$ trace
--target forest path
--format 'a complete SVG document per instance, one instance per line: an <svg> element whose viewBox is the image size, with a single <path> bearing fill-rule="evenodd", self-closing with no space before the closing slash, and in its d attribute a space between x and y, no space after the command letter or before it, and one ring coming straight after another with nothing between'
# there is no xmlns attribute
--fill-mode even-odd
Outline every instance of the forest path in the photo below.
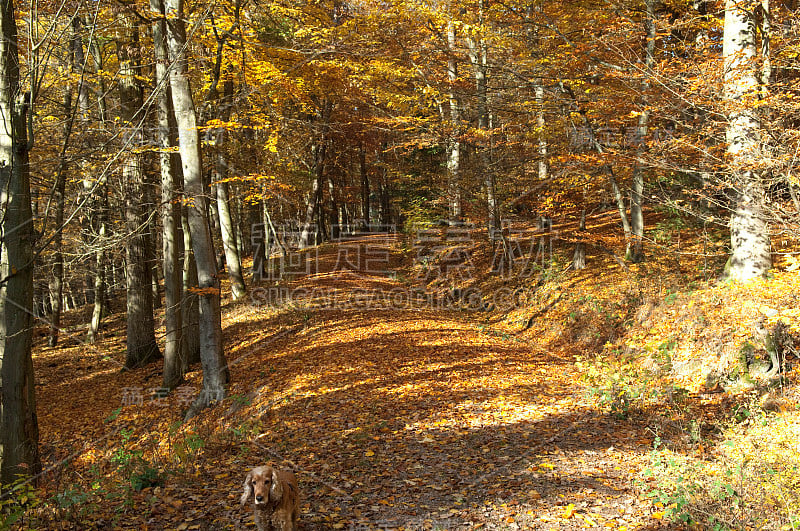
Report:
<svg viewBox="0 0 800 531"><path fill-rule="evenodd" d="M179 392L164 400L130 400L131 390L158 386L159 366L119 373L114 361L123 355L118 332L110 331L102 344L36 352L44 460L49 467L66 457L71 467L114 479L114 470L124 470L118 459L135 440L145 460L162 469L180 469L175 478L130 494L127 506L102 498L93 516L100 526L148 529L239 529L252 527L251 510L237 505L245 470L268 460L297 472L303 495L302 529L636 529L654 523L651 504L639 498L632 484L652 444L644 424L613 418L587 399L571 352L554 352L531 337L503 329L498 316L420 299L413 280L403 280L403 248L399 242L377 235L342 244L322 246L297 265L306 272L290 281L265 282L250 288L251 300L225 304L223 327L232 379L229 399L181 428ZM185 390L199 389L202 375L196 370L188 375ZM48 487L64 489L65 477L60 476ZM81 368L86 376L67 378Z"/></svg>
<svg viewBox="0 0 800 531"><path fill-rule="evenodd" d="M652 447L641 426L611 418L585 399L571 352L554 352L495 323L500 318L481 311L455 309L459 304L420 296L413 280L403 281L399 243L376 236L321 249L312 259L317 271L269 293L255 291L254 300L291 299L285 310L225 328L226 338L246 346L234 360L234 391L250 396L263 413L261 429L252 437L253 451L295 467L303 483L306 529L520 529L635 528L650 520L648 504L640 501L632 488L634 466ZM304 327L300 331L284 325L287 336L269 334L266 343L259 339L289 313Z"/></svg>

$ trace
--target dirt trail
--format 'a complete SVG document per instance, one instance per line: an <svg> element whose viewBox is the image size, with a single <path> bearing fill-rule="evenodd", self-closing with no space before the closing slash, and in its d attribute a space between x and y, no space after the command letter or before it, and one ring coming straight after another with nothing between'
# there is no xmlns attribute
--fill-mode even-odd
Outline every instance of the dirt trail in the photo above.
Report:
<svg viewBox="0 0 800 531"><path fill-rule="evenodd" d="M251 512L236 505L244 469L266 460L296 469L303 493L303 529L636 529L652 521L648 504L638 499L632 485L638 464L651 446L642 426L608 417L586 400L570 352L545 352L535 339L504 331L491 313L438 307L420 300L412 303L413 281L399 280L400 250L398 243L375 238L349 244L363 249L343 253L342 246L325 246L313 257L311 273L282 284L266 283L251 289L251 302L227 305L224 330L233 381L229 400L199 419L206 444L193 465L194 477L145 490L136 509L127 512L126 526L157 529L187 524L207 529L243 528L252 525ZM120 375L92 349L81 348L93 391L73 379L67 387L46 374L57 370L53 357L70 349L39 353L37 369L46 373L40 394L45 443L56 447L63 436L82 432L74 422L85 423L87 441L121 425L146 439L179 419L180 408L171 402L169 406L132 405L106 427L99 421L109 414L101 407L81 406L81 388L89 402L116 408L123 388L155 386L156 366ZM71 408L82 413L71 420L45 411L66 392L76 399ZM199 386L199 373L191 373L186 387ZM48 458L63 457L54 449Z"/></svg>

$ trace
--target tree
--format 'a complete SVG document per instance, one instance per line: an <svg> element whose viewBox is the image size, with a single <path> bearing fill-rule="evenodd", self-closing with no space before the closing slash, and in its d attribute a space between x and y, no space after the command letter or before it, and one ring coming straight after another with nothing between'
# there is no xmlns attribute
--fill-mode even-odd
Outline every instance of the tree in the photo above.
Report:
<svg viewBox="0 0 800 531"><path fill-rule="evenodd" d="M33 304L33 224L31 206L27 129L28 95L22 93L20 87L17 35L13 0L4 0L0 5L0 32L3 44L0 48L0 165L0 205L4 214L0 228L0 355L0 474L0 484L9 484L21 476L36 475L40 470L34 377L34 370L31 355Z"/></svg>
<svg viewBox="0 0 800 531"><path fill-rule="evenodd" d="M645 164L642 159L646 146L645 140L647 133L650 113L648 92L650 88L650 79L655 60L655 44L656 36L654 0L645 0L646 15L644 21L646 38L645 46L641 88L641 107L636 128L637 158L633 169L630 212L631 216L631 236L625 256L632 262L640 262L644 260L643 242L644 232L643 200Z"/></svg>
<svg viewBox="0 0 800 531"><path fill-rule="evenodd" d="M458 78L458 64L455 56L456 36L455 25L452 20L448 20L447 27L447 50L448 54L447 73L449 84L449 116L451 129L447 144L447 158L446 162L449 212L450 223L459 223L463 218L462 205L461 158L460 124L461 118L461 102L456 89Z"/></svg>
<svg viewBox="0 0 800 531"><path fill-rule="evenodd" d="M175 119L172 105L167 64L169 60L167 49L163 0L150 0L151 10L155 15L152 27L152 34L156 60L155 75L156 85L159 158L161 178L162 261L165 295L164 321L165 325L165 337L163 387L172 389L182 382L187 363L185 352L182 347L181 334L183 327L181 305L183 290L180 259L180 253L183 242L179 230L181 219L178 193L180 188L177 176L177 160L171 149L174 144Z"/></svg>
<svg viewBox="0 0 800 531"><path fill-rule="evenodd" d="M198 278L197 296L199 300L200 322L200 354L203 367L203 391L190 409L188 416L196 414L199 410L225 397L226 389L230 376L223 350L221 325L220 284L217 272L212 238L208 222L208 196L203 184L201 155L196 115L187 73L187 62L185 53L186 37L182 0L167 0L165 4L168 48L170 63L170 83L173 107L178 131L178 137L184 183L184 190L188 204L188 222Z"/></svg>
<svg viewBox="0 0 800 531"><path fill-rule="evenodd" d="M760 151L759 123L755 108L759 94L759 72L757 60L757 24L754 18L755 6L762 2L741 2L726 0L723 40L724 98L727 105L727 121L726 136L731 176L736 192L735 203L730 217L731 253L728 271L729 278L735 281L745 281L765 274L771 266L771 254L769 228L764 215L762 199L763 189L760 176L756 168L762 155Z"/></svg>
<svg viewBox="0 0 800 531"><path fill-rule="evenodd" d="M125 368L133 368L142 366L162 356L155 338L154 310L149 246L148 222L143 207L146 198L145 177L141 155L134 147L137 138L141 138L140 124L142 120L143 94L141 84L137 77L142 75L133 55L138 52L138 32L132 22L128 21L128 25L122 28L117 43L117 52L120 67L119 86L121 113L128 133L125 139L127 153L123 160L122 176L125 188L125 225L127 233L126 249L127 343Z"/></svg>
<svg viewBox="0 0 800 531"><path fill-rule="evenodd" d="M237 246L233 220L231 212L228 183L226 177L228 173L228 166L222 149L226 134L221 127L217 132L215 143L219 150L217 154L215 167L216 181L214 185L216 189L217 207L222 241L233 300L239 300L247 294L242 271L240 254ZM224 96L219 113L221 121L228 122L231 114L233 83L227 80L224 84ZM211 88L216 92L216 82Z"/></svg>

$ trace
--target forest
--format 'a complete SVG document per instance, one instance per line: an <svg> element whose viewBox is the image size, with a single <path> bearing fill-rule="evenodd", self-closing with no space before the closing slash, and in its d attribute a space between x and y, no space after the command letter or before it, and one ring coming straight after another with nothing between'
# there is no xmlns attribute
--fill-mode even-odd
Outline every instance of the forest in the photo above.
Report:
<svg viewBox="0 0 800 531"><path fill-rule="evenodd" d="M796 0L446 0L148 0L0 0L0 530L9 529L637 529L800 529L800 219L800 14ZM264 509L252 478L268 463L284 493ZM297 515L280 522L280 499Z"/></svg>

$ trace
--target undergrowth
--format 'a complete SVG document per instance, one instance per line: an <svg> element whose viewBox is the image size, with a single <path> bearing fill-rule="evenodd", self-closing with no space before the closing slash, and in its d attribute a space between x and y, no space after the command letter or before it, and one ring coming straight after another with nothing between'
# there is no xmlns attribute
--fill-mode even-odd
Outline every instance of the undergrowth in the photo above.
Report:
<svg viewBox="0 0 800 531"><path fill-rule="evenodd" d="M795 418L766 413L753 403L736 410L721 440L714 445L710 454L691 455L669 448L658 437L651 453L648 466L642 473L641 488L653 501L657 511L654 515L672 521L717 530L774 529L800 529L800 459L797 448L800 426Z"/></svg>

